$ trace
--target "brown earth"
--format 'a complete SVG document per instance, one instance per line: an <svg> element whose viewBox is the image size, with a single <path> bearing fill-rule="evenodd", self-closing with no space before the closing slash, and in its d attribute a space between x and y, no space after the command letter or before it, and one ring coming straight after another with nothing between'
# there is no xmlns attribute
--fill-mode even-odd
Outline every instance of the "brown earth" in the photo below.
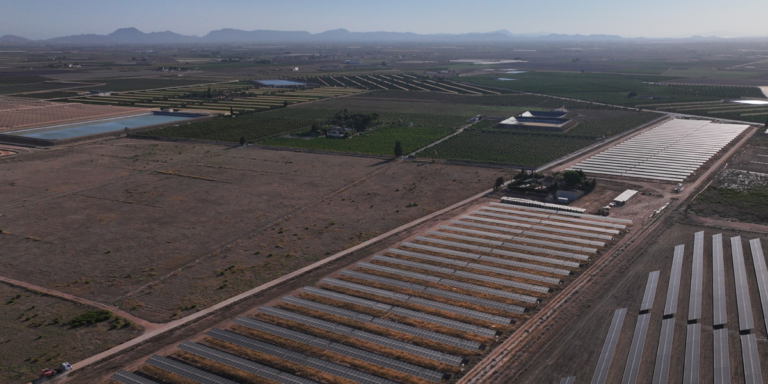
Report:
<svg viewBox="0 0 768 384"><path fill-rule="evenodd" d="M1 268L8 277L104 303L116 305L137 316L157 323L189 314L478 193L502 175L500 170L433 164L412 164L364 158L239 148L231 149L210 145L148 142L143 140L113 139L47 151L20 155L0 161L4 176L0 190L5 199L0 208ZM56 273L65 265L67 274Z"/></svg>

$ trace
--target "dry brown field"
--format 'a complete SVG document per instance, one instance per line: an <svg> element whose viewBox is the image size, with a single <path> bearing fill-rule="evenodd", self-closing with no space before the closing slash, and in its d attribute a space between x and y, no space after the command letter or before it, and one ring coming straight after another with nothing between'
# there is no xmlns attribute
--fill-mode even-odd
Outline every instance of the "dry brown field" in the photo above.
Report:
<svg viewBox="0 0 768 384"><path fill-rule="evenodd" d="M188 143L183 144L124 139L114 139L4 158L0 164L4 176L0 191L5 198L0 207L0 242L4 251L0 256L0 267L8 277L116 306L153 322L163 322L189 314L487 189L502 171L449 165L401 163L378 159L226 147Z"/></svg>

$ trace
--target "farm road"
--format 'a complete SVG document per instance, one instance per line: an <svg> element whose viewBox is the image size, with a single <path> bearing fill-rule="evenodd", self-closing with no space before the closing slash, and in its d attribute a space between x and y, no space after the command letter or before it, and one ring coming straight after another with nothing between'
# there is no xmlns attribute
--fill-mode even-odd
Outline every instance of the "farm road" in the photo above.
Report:
<svg viewBox="0 0 768 384"><path fill-rule="evenodd" d="M0 281L10 285L38 292L70 301L110 311L114 314L143 327L146 332L156 329L162 326L163 324L152 323L146 320L139 318L116 307L86 299L62 292L42 287L32 284L0 276Z"/></svg>

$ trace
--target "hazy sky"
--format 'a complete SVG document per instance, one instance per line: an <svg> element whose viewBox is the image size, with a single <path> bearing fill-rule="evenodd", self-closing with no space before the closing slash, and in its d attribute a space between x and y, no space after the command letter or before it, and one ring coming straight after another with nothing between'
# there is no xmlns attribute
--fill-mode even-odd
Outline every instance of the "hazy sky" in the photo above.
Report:
<svg viewBox="0 0 768 384"><path fill-rule="evenodd" d="M426 0L273 0L267 1L245 0L0 0L0 35L13 34L34 39L86 33L106 34L122 27L135 27L145 32L170 30L181 34L202 35L220 28L290 30L303 30L315 33L331 29L344 28L354 31L390 31L424 33L451 33L484 32L506 29L513 33L613 34L628 37L686 37L694 35L716 35L724 37L753 36L768 36L765 19L768 14L768 0L643 0L637 1L615 0L444 0L440 1Z"/></svg>

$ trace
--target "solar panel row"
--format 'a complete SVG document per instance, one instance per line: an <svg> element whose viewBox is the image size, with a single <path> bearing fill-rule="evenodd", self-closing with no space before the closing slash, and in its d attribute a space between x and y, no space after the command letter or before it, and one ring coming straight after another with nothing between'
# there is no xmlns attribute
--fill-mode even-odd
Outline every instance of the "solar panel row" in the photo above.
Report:
<svg viewBox="0 0 768 384"><path fill-rule="evenodd" d="M166 371L202 384L236 384L236 382L220 377L196 368L190 365L184 364L174 360L157 355L153 355L146 363L146 364Z"/></svg>
<svg viewBox="0 0 768 384"><path fill-rule="evenodd" d="M700 343L701 323L694 323L687 326L686 345L684 369L683 384L699 384L700 369L699 367L700 355Z"/></svg>
<svg viewBox="0 0 768 384"><path fill-rule="evenodd" d="M675 248L668 288L664 313L665 316L675 314L677 309L678 296L681 276L684 251L684 245L677 245Z"/></svg>
<svg viewBox="0 0 768 384"><path fill-rule="evenodd" d="M505 219L504 224L506 225L546 231L549 232L560 233L584 237L601 239L606 240L613 240L613 237L604 233L598 233L578 231L571 229L560 228L553 226L535 225L516 222L510 220L517 220L517 218L512 216L490 212L478 211L472 211L471 214L475 215L492 217L501 219ZM476 216L471 216L468 218L472 218Z"/></svg>
<svg viewBox="0 0 768 384"><path fill-rule="evenodd" d="M749 241L753 262L755 272L758 284L758 287L766 329L768 329L768 271L762 249L760 239L756 238Z"/></svg>
<svg viewBox="0 0 768 384"><path fill-rule="evenodd" d="M643 299L641 304L640 311L647 311L651 309L654 301L655 296L659 278L660 271L654 271L649 273L648 279Z"/></svg>
<svg viewBox="0 0 768 384"><path fill-rule="evenodd" d="M512 322L511 318L488 314L483 312L481 312L447 304L425 299L414 297L410 297L408 300L409 303L443 311L459 315L504 325L508 325Z"/></svg>
<svg viewBox="0 0 768 384"><path fill-rule="evenodd" d="M423 292L426 288L426 286L406 282L399 280L387 278L360 272L348 270L343 270L339 273L343 276L353 277L354 278L392 286L399 288L413 290L411 291Z"/></svg>
<svg viewBox="0 0 768 384"><path fill-rule="evenodd" d="M624 374L622 380L622 384L636 384L640 368L645 341L650 320L650 313L645 313L640 315L639 315L634 332L632 341L630 346L630 350L625 367Z"/></svg>
<svg viewBox="0 0 768 384"><path fill-rule="evenodd" d="M581 264L577 262L563 260L547 257L530 255L517 252L508 251L473 245L458 242L419 236L414 239L415 241L426 242L431 244L470 250L474 252L485 252L500 255L512 257L524 260L541 262L543 263L573 268L579 268ZM403 243L403 246L415 248L414 245L422 245L415 243ZM437 249L442 249L444 248L431 247Z"/></svg>
<svg viewBox="0 0 768 384"><path fill-rule="evenodd" d="M493 211L502 212L535 217L552 219L567 222L586 224L594 226L621 229L625 229L627 225L606 222L604 221L580 219L575 218L565 217L556 213L552 214L536 213L525 212L524 210L507 209L510 207L505 206L505 208L488 207L486 206L481 208L483 209Z"/></svg>
<svg viewBox="0 0 768 384"><path fill-rule="evenodd" d="M714 359L714 384L730 384L731 382L730 362L728 346L728 330L725 328L713 329Z"/></svg>
<svg viewBox="0 0 768 384"><path fill-rule="evenodd" d="M393 314L431 323L442 326L486 337L494 337L498 331L445 318L399 307L395 307L389 312Z"/></svg>
<svg viewBox="0 0 768 384"><path fill-rule="evenodd" d="M562 257L567 258L571 258L579 260L589 260L589 257L585 255L562 251L553 250L513 243L491 240L470 236L452 234L438 231L427 231L428 235L474 242L482 244L527 251Z"/></svg>
<svg viewBox="0 0 768 384"><path fill-rule="evenodd" d="M319 281L323 284L340 287L370 294L388 298L399 301L406 301L411 297L408 295L402 294L386 290L359 284L352 283L332 278L325 278Z"/></svg>
<svg viewBox="0 0 768 384"><path fill-rule="evenodd" d="M576 229L609 234L620 234L619 230L583 225L566 223L557 221L525 217L516 212L499 214L503 218L527 223L540 224L557 227ZM487 209L485 206L480 209L483 209L493 211L493 209ZM471 212L474 214L479 212Z"/></svg>
<svg viewBox="0 0 768 384"><path fill-rule="evenodd" d="M439 333L384 319L378 318L373 320L372 324L385 328L407 334L438 342L445 344L454 346L472 351L479 349L481 345L481 343L450 336Z"/></svg>
<svg viewBox="0 0 768 384"><path fill-rule="evenodd" d="M456 366L460 365L463 361L463 358L459 356L455 356L407 343L401 341L359 330L355 330L351 335L352 337L396 350L412 354L413 355L448 364Z"/></svg>
<svg viewBox="0 0 768 384"><path fill-rule="evenodd" d="M114 381L118 382L122 384L157 384L156 382L130 372L120 370L111 376L110 379Z"/></svg>
<svg viewBox="0 0 768 384"><path fill-rule="evenodd" d="M299 314L282 309L268 306L261 306L258 311L262 313L292 321L335 333L346 335L352 331L352 328L336 323ZM238 322L240 318L237 318L234 322Z"/></svg>
<svg viewBox="0 0 768 384"><path fill-rule="evenodd" d="M520 314L525 312L525 308L516 305L512 305L468 295L466 295L454 292L442 290L430 287L425 290L426 293L462 302L469 303L500 310Z"/></svg>
<svg viewBox="0 0 768 384"><path fill-rule="evenodd" d="M328 348L329 351L337 353L363 361L397 371L428 380L434 382L439 382L445 374L439 372L414 365L380 355L360 349L336 343L332 343Z"/></svg>
<svg viewBox="0 0 768 384"><path fill-rule="evenodd" d="M457 266L465 267L469 262L436 256L415 252L407 251L396 249L391 248L387 250L388 253L420 259L430 261Z"/></svg>
<svg viewBox="0 0 768 384"><path fill-rule="evenodd" d="M434 282L438 282L442 279L440 277L419 273L375 264L364 262L360 262L355 266L362 268L399 275L410 278L427 281Z"/></svg>
<svg viewBox="0 0 768 384"><path fill-rule="evenodd" d="M725 324L727 322L726 309L725 273L723 251L722 234L716 234L712 236L713 250L713 325L716 326Z"/></svg>
<svg viewBox="0 0 768 384"><path fill-rule="evenodd" d="M671 352L674 335L674 318L667 318L662 320L662 326L660 334L653 375L652 384L667 384L671 360Z"/></svg>
<svg viewBox="0 0 768 384"><path fill-rule="evenodd" d="M606 339L599 358L598 363L592 378L591 384L604 384L606 381L608 373L612 360L626 313L626 307L615 311Z"/></svg>
<svg viewBox="0 0 768 384"><path fill-rule="evenodd" d="M532 231L528 229L520 230L522 234L529 236L547 238L565 241L573 243L577 243L602 247L606 244L600 241L583 239L581 238L557 235L540 232ZM463 222L469 222L465 220L471 220L475 222L482 222L503 225L513 225L515 224L507 221L474 216L462 216L461 218ZM506 227L494 226L494 228L500 228L499 230L517 231L518 230ZM531 227L526 225L526 228Z"/></svg>
<svg viewBox="0 0 768 384"><path fill-rule="evenodd" d="M445 225L440 227L440 229L445 230L473 234L477 235L510 240L539 245L548 246L554 248L568 249L578 251L592 253L596 253L596 249L592 248L543 240L535 239L529 237L504 235L483 231L471 229L467 229L462 227L450 226ZM466 221L456 221L450 221L453 224L477 228L500 231L512 231L512 230L484 224L473 223ZM521 235L524 231L520 230Z"/></svg>
<svg viewBox="0 0 768 384"><path fill-rule="evenodd" d="M392 306L374 301L359 298L347 295L325 290L312 287L304 287L301 291L315 295L333 299L353 304L388 312L392 307Z"/></svg>
<svg viewBox="0 0 768 384"><path fill-rule="evenodd" d="M501 285L524 290L542 293L547 293L551 290L548 288L510 280L493 277L475 273L460 271L456 271L453 276L457 276L480 281Z"/></svg>
<svg viewBox="0 0 768 384"><path fill-rule="evenodd" d="M756 335L753 333L741 335L741 343L745 384L761 384L763 383L761 370L757 345Z"/></svg>
<svg viewBox="0 0 768 384"><path fill-rule="evenodd" d="M328 340L278 326L262 321L244 317L238 317L232 322L243 326L287 339L295 341L320 348L326 348L331 342ZM269 313L266 311L261 311L264 313ZM286 316L278 316L282 318Z"/></svg>
<svg viewBox="0 0 768 384"><path fill-rule="evenodd" d="M745 331L750 330L754 328L754 324L745 265L741 240L740 236L731 237L732 258L734 273L737 304L739 319L739 331Z"/></svg>
<svg viewBox="0 0 768 384"><path fill-rule="evenodd" d="M704 231L700 231L695 233L693 252L693 262L689 300L689 307L688 320L691 321L701 319L701 314L703 289L704 239Z"/></svg>
<svg viewBox="0 0 768 384"><path fill-rule="evenodd" d="M366 314L343 309L328 305L322 304L307 300L290 296L285 296L280 300L283 302L326 313L337 316L366 323L371 321L374 317Z"/></svg>

